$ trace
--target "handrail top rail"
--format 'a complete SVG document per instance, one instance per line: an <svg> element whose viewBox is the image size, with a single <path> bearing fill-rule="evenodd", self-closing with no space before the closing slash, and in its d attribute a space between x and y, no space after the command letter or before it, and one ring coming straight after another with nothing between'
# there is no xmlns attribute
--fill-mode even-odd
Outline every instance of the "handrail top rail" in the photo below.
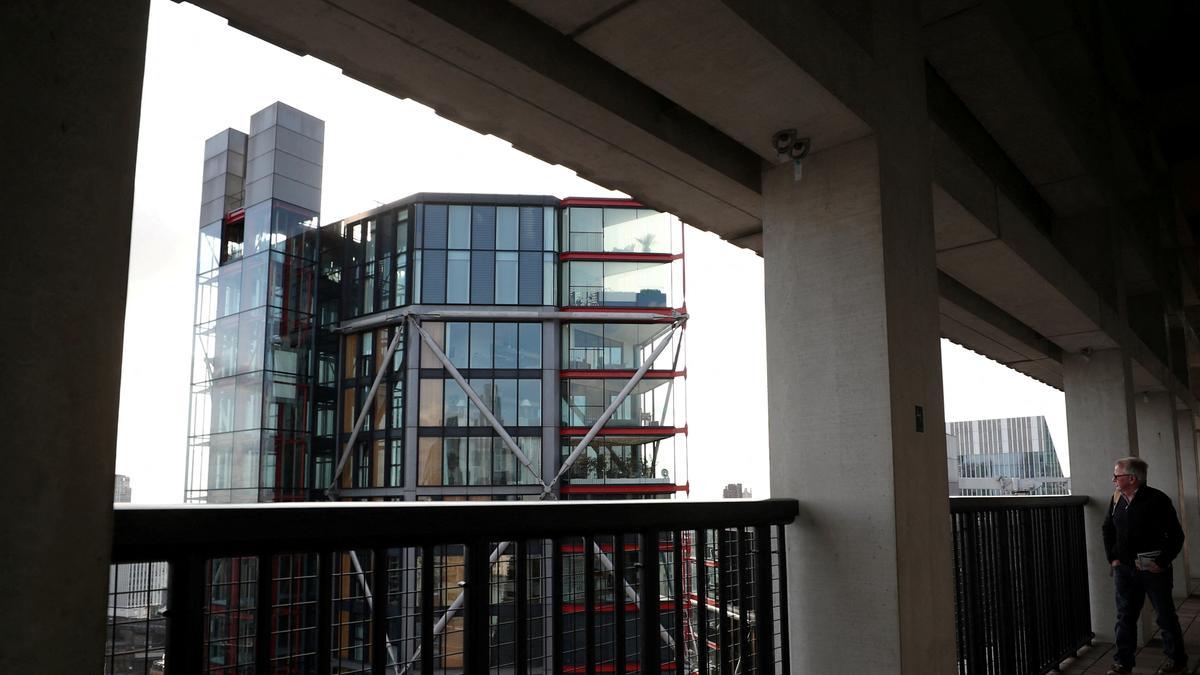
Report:
<svg viewBox="0 0 1200 675"><path fill-rule="evenodd" d="M1021 495L996 495L992 496L950 496L950 513L963 513L986 510L1013 510L1085 505L1090 502L1090 497L1086 495L1041 495L1037 496Z"/></svg>
<svg viewBox="0 0 1200 675"><path fill-rule="evenodd" d="M797 499L760 500L684 501L632 500L560 502L310 502L260 504L114 505L113 563L161 560L183 557L210 557L309 552L539 538L792 523L800 509Z"/></svg>

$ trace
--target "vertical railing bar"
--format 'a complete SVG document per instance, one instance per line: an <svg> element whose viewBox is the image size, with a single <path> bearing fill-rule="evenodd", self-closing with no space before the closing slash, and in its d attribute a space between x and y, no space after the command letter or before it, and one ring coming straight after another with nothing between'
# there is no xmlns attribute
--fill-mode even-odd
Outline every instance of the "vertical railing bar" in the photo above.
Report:
<svg viewBox="0 0 1200 675"><path fill-rule="evenodd" d="M203 604L205 591L208 581L205 574L206 562L202 557L188 555L168 560L168 583L166 659L171 663L172 675L197 675L202 672L205 661L203 646L204 635L203 614Z"/></svg>
<svg viewBox="0 0 1200 675"><path fill-rule="evenodd" d="M672 532L674 546L673 547L674 596L675 600L674 609L674 630L675 636L674 657L676 673L683 673L685 668L686 647L683 628L685 593L683 582L683 547L682 540L683 532L677 529Z"/></svg>
<svg viewBox="0 0 1200 675"><path fill-rule="evenodd" d="M332 625L333 551L322 551L318 554L317 567L318 573L317 594L317 622L316 626L317 634L317 650L316 655L317 673L324 675L331 672L332 656Z"/></svg>
<svg viewBox="0 0 1200 675"><path fill-rule="evenodd" d="M786 525L782 524L775 525L777 536L779 577L780 613L779 621L780 627L781 665L781 675L790 675L790 637L788 620L789 612L789 597L787 589L787 562L785 532Z"/></svg>
<svg viewBox="0 0 1200 675"><path fill-rule="evenodd" d="M387 590L386 549L375 547L372 551L371 590L370 588L372 602L370 606L371 616L370 630L371 634L371 671L373 675L384 675L387 671Z"/></svg>
<svg viewBox="0 0 1200 675"><path fill-rule="evenodd" d="M699 527L695 532L696 536L694 544L697 586L697 608L696 612L697 620L698 646L697 651L700 674L709 675L708 619L707 592L707 530Z"/></svg>
<svg viewBox="0 0 1200 675"><path fill-rule="evenodd" d="M736 579L738 586L738 628L740 643L740 663L751 663L750 627L749 618L752 612L758 610L758 597L751 603L749 589L749 577L755 568L749 562L749 538L745 527L740 526L736 529L737 537L737 575Z"/></svg>
<svg viewBox="0 0 1200 675"><path fill-rule="evenodd" d="M732 661L731 627L729 617L730 573L728 559L729 555L727 531L723 529L717 529L717 576L718 582L717 587L719 618L719 649L720 671L721 675L732 675Z"/></svg>
<svg viewBox="0 0 1200 675"><path fill-rule="evenodd" d="M467 633L464 637L464 672L475 673L488 673L490 666L489 617L490 577L489 546L487 540L476 540L467 545L466 576L466 585L463 592L467 594L466 598L467 614L465 625Z"/></svg>
<svg viewBox="0 0 1200 675"><path fill-rule="evenodd" d="M641 532L642 573L641 594L641 616L642 648L640 652L641 675L659 675L661 668L660 596L658 543L659 533L653 530Z"/></svg>
<svg viewBox="0 0 1200 675"><path fill-rule="evenodd" d="M528 577L528 540L517 540L515 554L516 581L514 615L515 624L514 637L514 658L516 675L528 675L528 624L529 620Z"/></svg>
<svg viewBox="0 0 1200 675"><path fill-rule="evenodd" d="M551 615L552 665L554 675L562 675L564 668L564 656L565 642L563 634L563 619L564 587L565 583L562 554L562 539L556 538L551 541L552 575L551 583L552 589Z"/></svg>
<svg viewBox="0 0 1200 675"><path fill-rule="evenodd" d="M773 632L774 628L772 587L771 538L770 524L755 525L756 548L754 557L756 566L755 616L756 642L756 672L760 675L770 675L774 670L774 655Z"/></svg>
<svg viewBox="0 0 1200 675"><path fill-rule="evenodd" d="M588 535L583 538L582 553L582 570L584 577L584 599L585 667L586 675L595 675L595 663L596 649L595 630L596 626L595 615L595 556L594 551L595 539L592 535Z"/></svg>
<svg viewBox="0 0 1200 675"><path fill-rule="evenodd" d="M274 556L268 553L257 556L256 561L257 572L256 589L255 624L255 672L261 675L266 675L270 669L272 622L273 609L272 605L274 568L273 566Z"/></svg>
<svg viewBox="0 0 1200 675"><path fill-rule="evenodd" d="M427 543L421 547L422 566L421 571L420 630L421 638L419 648L421 652L421 671L423 675L433 675L435 664L436 646L434 633L435 617L435 570L436 562L434 545ZM320 675L325 675L323 670Z"/></svg>
<svg viewBox="0 0 1200 675"><path fill-rule="evenodd" d="M613 554L613 590L614 610L613 614L615 650L615 672L621 674L626 672L627 653L626 644L625 608L626 600L624 592L625 566L625 534L614 535Z"/></svg>

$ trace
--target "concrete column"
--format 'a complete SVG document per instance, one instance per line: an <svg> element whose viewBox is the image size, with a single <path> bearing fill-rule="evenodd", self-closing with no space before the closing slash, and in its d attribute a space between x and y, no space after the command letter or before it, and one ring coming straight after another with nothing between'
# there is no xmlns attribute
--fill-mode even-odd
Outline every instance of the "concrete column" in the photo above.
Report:
<svg viewBox="0 0 1200 675"><path fill-rule="evenodd" d="M945 473L946 450L942 407L936 285L926 155L913 154L911 178L883 167L887 144L872 136L814 154L804 161L803 181L795 182L790 164L764 174L764 235L770 429L771 495L801 499L801 518L787 533L790 637L794 671L821 673L954 673L951 547ZM861 635L848 650L846 639Z"/></svg>
<svg viewBox="0 0 1200 675"><path fill-rule="evenodd" d="M0 265L0 303L6 316L0 338L0 393L6 482L0 496L0 673L101 673L105 631L106 586L111 547L113 482L135 168L149 2L120 3L30 2L0 3L0 22L5 28L7 58L0 60L0 81L20 99L4 111L2 189L6 210L4 263Z"/></svg>
<svg viewBox="0 0 1200 675"><path fill-rule="evenodd" d="M1147 484L1160 490L1170 497L1182 519L1186 520L1180 496L1180 480L1174 397L1166 392L1146 392L1134 395L1137 421L1139 456L1149 464ZM1174 595L1179 601L1187 597L1187 573L1184 557L1182 553L1173 564L1174 584Z"/></svg>
<svg viewBox="0 0 1200 675"><path fill-rule="evenodd" d="M1099 640L1110 642L1114 641L1115 609L1109 566L1104 549L1101 528L1114 491L1111 476L1115 459L1137 453L1137 419L1134 409L1131 371L1128 359L1121 350L1098 350L1088 356L1068 355L1063 358L1064 386L1072 478L1072 494L1089 496L1092 500L1085 508L1085 515L1092 628Z"/></svg>
<svg viewBox="0 0 1200 675"><path fill-rule="evenodd" d="M1182 500L1182 513L1185 519L1185 549L1188 560L1188 587L1190 592L1198 584L1193 580L1200 576L1200 488L1196 452L1194 416L1188 408L1176 409L1176 420L1181 470Z"/></svg>

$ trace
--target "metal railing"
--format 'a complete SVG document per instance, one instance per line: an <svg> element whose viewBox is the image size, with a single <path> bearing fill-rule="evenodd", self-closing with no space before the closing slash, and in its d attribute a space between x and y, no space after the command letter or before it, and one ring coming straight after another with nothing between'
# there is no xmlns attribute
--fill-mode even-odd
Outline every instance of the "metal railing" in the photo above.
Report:
<svg viewBox="0 0 1200 675"><path fill-rule="evenodd" d="M199 673L517 673L788 673L784 527L799 511L795 499L751 502L361 503L227 506L115 507L113 563L168 562L167 607L146 612L166 618L166 654L145 668L165 668L168 675Z"/></svg>
<svg viewBox="0 0 1200 675"><path fill-rule="evenodd" d="M1089 498L1082 496L1057 497L957 497L950 499L954 549L956 638L958 671L961 675L1001 674L1008 675L1043 675L1092 640L1083 509Z"/></svg>

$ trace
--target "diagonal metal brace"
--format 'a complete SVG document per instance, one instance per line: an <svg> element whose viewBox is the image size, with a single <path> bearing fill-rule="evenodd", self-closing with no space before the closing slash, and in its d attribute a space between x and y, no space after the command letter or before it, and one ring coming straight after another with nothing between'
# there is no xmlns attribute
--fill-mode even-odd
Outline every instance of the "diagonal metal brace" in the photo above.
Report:
<svg viewBox="0 0 1200 675"><path fill-rule="evenodd" d="M476 405L508 449L528 471L542 488L548 493L550 489L532 465L529 459L520 448L492 412L489 406L485 405L478 395L464 378L448 357L423 327L417 318L410 315L408 319L413 328L418 331L425 344L434 354L453 378L464 391L470 400Z"/></svg>

